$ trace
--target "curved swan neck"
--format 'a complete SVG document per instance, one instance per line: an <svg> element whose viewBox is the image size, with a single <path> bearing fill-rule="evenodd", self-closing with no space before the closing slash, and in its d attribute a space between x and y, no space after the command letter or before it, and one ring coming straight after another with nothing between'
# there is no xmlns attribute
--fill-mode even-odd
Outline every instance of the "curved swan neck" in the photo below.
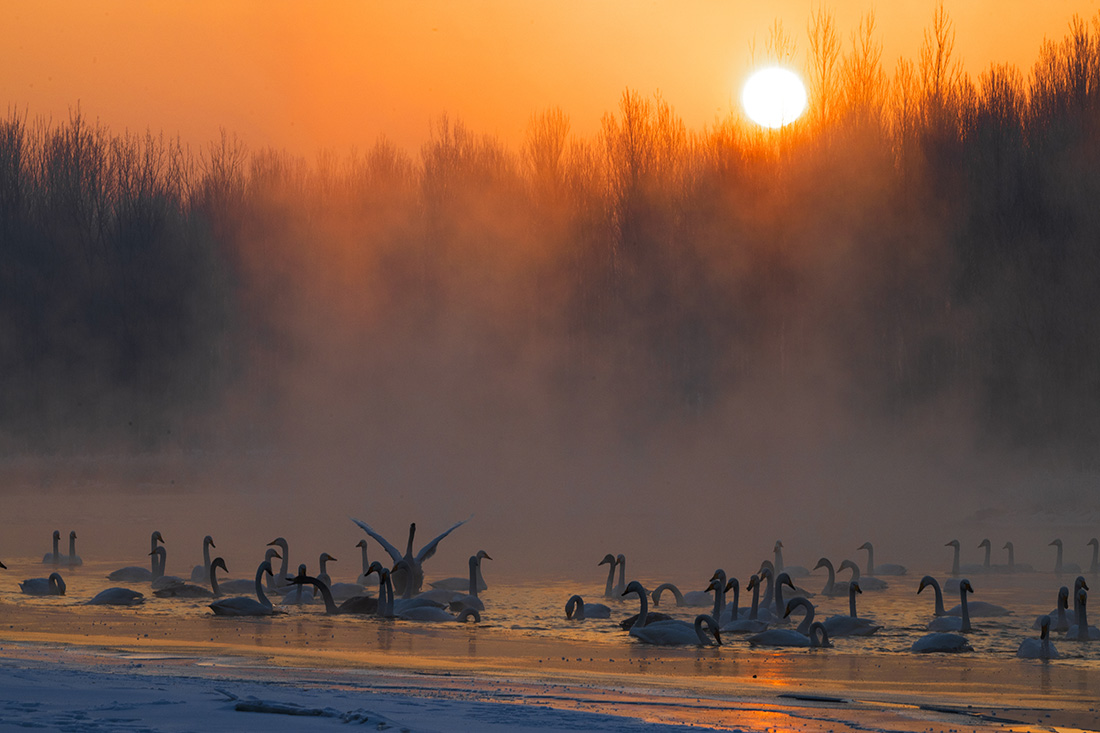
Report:
<svg viewBox="0 0 1100 733"><path fill-rule="evenodd" d="M953 543L953 558L951 574L953 576L957 576L960 571L960 545L957 543Z"/></svg>
<svg viewBox="0 0 1100 733"><path fill-rule="evenodd" d="M54 532L52 539L52 562L55 566L60 564L60 550L59 552L60 535L58 532Z"/></svg>
<svg viewBox="0 0 1100 733"><path fill-rule="evenodd" d="M757 576L754 575L751 582L753 592L749 620L758 620L758 608L760 593L760 584Z"/></svg>
<svg viewBox="0 0 1100 733"><path fill-rule="evenodd" d="M868 553L867 574L873 576L875 567L874 560L874 553L873 546L869 542L864 545Z"/></svg>
<svg viewBox="0 0 1100 733"><path fill-rule="evenodd" d="M610 597L613 595L613 591L615 579L615 570L616 564L613 560L609 565L608 575L605 590L605 597Z"/></svg>
<svg viewBox="0 0 1100 733"><path fill-rule="evenodd" d="M617 557L618 573L618 586L625 588L625 571L626 559L622 556Z"/></svg>
<svg viewBox="0 0 1100 733"><path fill-rule="evenodd" d="M210 548L212 543L209 537L204 539L203 546L203 562L205 571L209 575L211 568Z"/></svg>
<svg viewBox="0 0 1100 733"><path fill-rule="evenodd" d="M961 602L961 614L962 618L961 631L968 632L972 630L971 627L967 596L970 591L966 584L961 584L960 586Z"/></svg>
<svg viewBox="0 0 1100 733"><path fill-rule="evenodd" d="M270 563L265 561L256 571L255 580L255 591L259 602L267 608L272 608L273 605L264 592L262 581L263 576L265 572L270 572Z"/></svg>
<svg viewBox="0 0 1100 733"><path fill-rule="evenodd" d="M581 620L585 619L583 598L578 595L573 595L568 600L565 607L566 616L568 620L574 619Z"/></svg>
<svg viewBox="0 0 1100 733"><path fill-rule="evenodd" d="M984 556L983 567L987 569L991 567L991 544L987 540L983 545L985 552Z"/></svg>
<svg viewBox="0 0 1100 733"><path fill-rule="evenodd" d="M75 532L71 532L69 536L69 556L70 562L74 560L76 556L76 550L75 546L76 536Z"/></svg>
<svg viewBox="0 0 1100 733"><path fill-rule="evenodd" d="M640 600L640 610L638 618L634 625L634 628L641 628L645 626L648 614L648 601L647 594L644 588L639 584L632 583L623 594L632 593L638 593Z"/></svg>
<svg viewBox="0 0 1100 733"><path fill-rule="evenodd" d="M220 597L221 593L216 575L217 566L211 565L209 569L209 580L211 587L211 589L215 597Z"/></svg>

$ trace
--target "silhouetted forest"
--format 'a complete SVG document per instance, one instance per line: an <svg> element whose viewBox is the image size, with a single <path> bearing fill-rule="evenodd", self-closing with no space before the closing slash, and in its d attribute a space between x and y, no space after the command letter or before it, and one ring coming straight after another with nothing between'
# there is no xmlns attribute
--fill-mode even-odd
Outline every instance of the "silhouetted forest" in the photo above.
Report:
<svg viewBox="0 0 1100 733"><path fill-rule="evenodd" d="M821 392L863 419L938 421L968 414L976 443L1093 463L1100 433L1100 22L1074 19L1064 38L1044 44L1029 72L995 65L974 80L960 70L950 18L939 10L917 58L886 67L871 15L848 37L822 12L808 22L803 68L813 100L806 118L779 132L756 131L735 116L689 131L666 100L627 89L591 140L575 136L566 113L553 108L533 116L524 145L514 150L447 117L435 121L430 141L413 156L380 139L359 154L303 160L272 149L252 151L229 133L199 152L154 134L117 134L74 111L67 122L42 124L12 110L0 123L0 448L5 452L266 446L286 430L287 414L320 425L339 400L321 397L329 387L372 420L384 421L425 385L491 421L499 412L601 410L607 423L634 434L657 422L698 420L751 394L753 408ZM781 33L768 48L776 56L794 52Z"/></svg>

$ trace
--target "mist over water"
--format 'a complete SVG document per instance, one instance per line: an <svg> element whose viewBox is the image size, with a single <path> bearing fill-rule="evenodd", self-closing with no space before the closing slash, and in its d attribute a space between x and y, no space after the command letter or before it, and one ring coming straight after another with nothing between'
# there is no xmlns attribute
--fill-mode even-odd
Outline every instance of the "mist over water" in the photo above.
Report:
<svg viewBox="0 0 1100 733"><path fill-rule="evenodd" d="M1079 563L1100 512L1095 486L1097 312L1095 195L1098 118L1095 90L1078 100L1063 45L1045 48L1029 81L999 68L975 82L958 75L888 79L878 66L834 89L833 112L772 135L748 131L732 118L703 131L687 131L666 102L627 91L595 140L577 139L557 109L533 117L528 143L517 152L444 118L417 157L380 141L362 156L308 162L225 138L193 160L164 140L115 135L82 119L37 127L12 113L0 126L0 216L7 248L1 331L9 361L0 429L5 455L3 553L46 552L51 530L77 528L86 554L139 554L155 528L192 564L206 533L238 561L231 575L250 576L264 544L282 534L311 566L322 549L340 557L339 574L357 572L355 517L367 521L403 550L410 521L418 523L417 548L459 519L474 518L444 541L428 572L463 575L465 556L484 548L495 557L486 574L550 573L597 579L602 554L623 552L634 569L704 578L716 567L747 575L781 538L788 562L813 566L818 556L855 557L862 541L875 541L879 559L937 570L951 563L944 542L959 535L966 552L987 534L1017 543L1017 560L1040 567L1052 558L1046 542L1061 534ZM1100 74L1095 52L1083 74Z"/></svg>

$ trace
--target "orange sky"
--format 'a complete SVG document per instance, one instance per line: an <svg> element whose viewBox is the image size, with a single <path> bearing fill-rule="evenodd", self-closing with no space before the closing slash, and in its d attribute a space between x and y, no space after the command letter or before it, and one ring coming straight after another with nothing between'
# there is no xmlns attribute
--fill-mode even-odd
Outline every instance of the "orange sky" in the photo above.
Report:
<svg viewBox="0 0 1100 733"><path fill-rule="evenodd" d="M575 132L590 136L627 87L647 94L659 91L693 129L728 113L750 63L753 39L760 50L777 18L805 51L805 29L816 2L802 0L750 3L739 0L679 0L659 3L636 0L419 0L415 2L141 1L0 3L0 102L35 117L65 118L78 101L85 113L117 131L165 131L196 147L216 138L220 126L238 134L251 148L271 145L308 155L321 148L367 148L382 134L414 151L428 136L431 120L443 113L512 144L519 142L531 114L556 104L570 116ZM1098 0L956 0L943 3L957 29L956 51L975 76L992 62L1011 62L1028 71L1044 37L1061 38L1074 12L1091 21L1100 7ZM934 0L877 4L876 13L888 71L900 56L915 58L935 6ZM837 0L828 4L845 39L872 2L868 0Z"/></svg>

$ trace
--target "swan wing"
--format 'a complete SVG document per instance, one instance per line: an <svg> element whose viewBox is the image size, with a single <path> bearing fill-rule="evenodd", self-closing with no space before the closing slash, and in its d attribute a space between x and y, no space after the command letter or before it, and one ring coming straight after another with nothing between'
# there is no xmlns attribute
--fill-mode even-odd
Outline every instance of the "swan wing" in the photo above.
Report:
<svg viewBox="0 0 1100 733"><path fill-rule="evenodd" d="M375 539L391 557L395 563L401 560L403 557L402 553L382 536L371 528L369 525L362 521L351 517L353 522L366 532L371 537Z"/></svg>
<svg viewBox="0 0 1100 733"><path fill-rule="evenodd" d="M460 526L469 521L469 519L459 521L441 534L422 547L416 556L416 560L421 563L432 557L435 553L439 542Z"/></svg>

